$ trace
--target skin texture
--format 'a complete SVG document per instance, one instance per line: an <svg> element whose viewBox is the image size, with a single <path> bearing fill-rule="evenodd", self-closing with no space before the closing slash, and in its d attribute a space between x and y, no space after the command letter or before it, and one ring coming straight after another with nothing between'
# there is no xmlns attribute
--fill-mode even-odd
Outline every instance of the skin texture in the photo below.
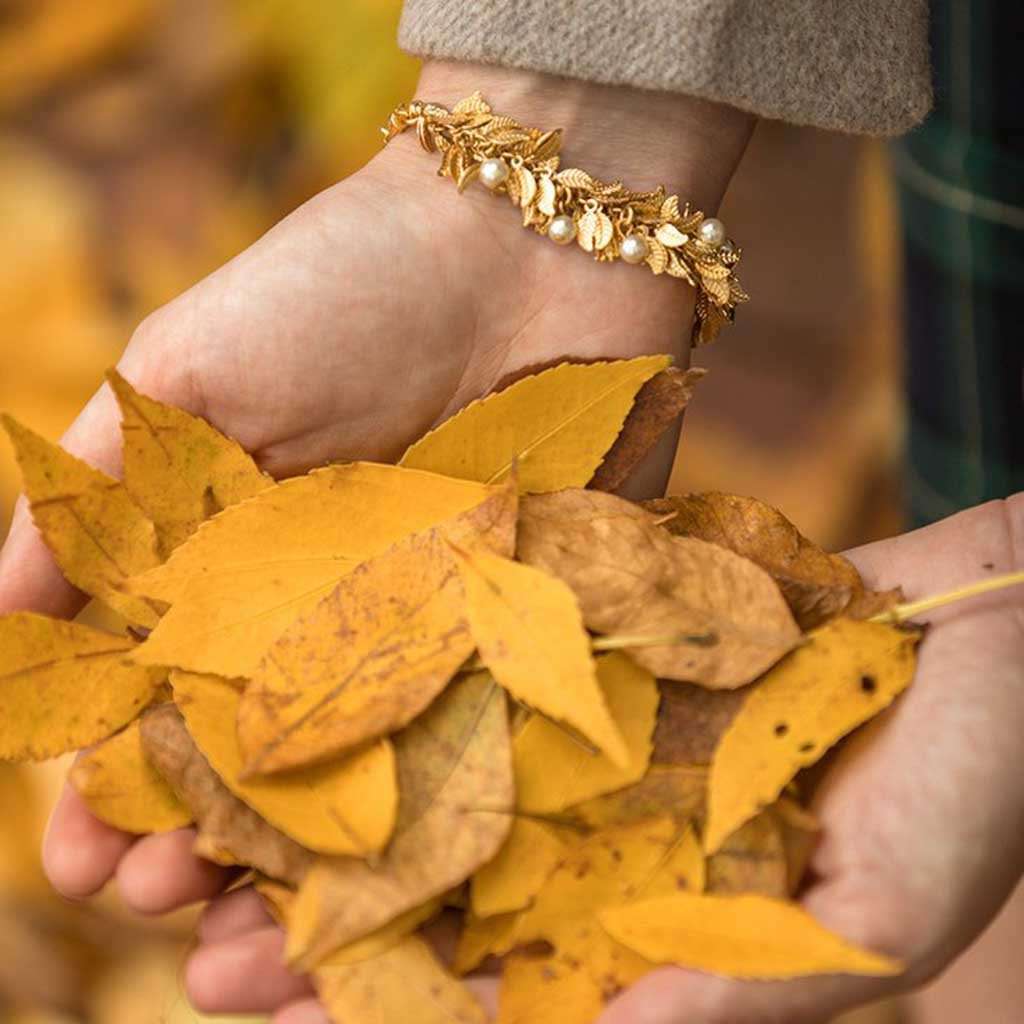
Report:
<svg viewBox="0 0 1024 1024"><path fill-rule="evenodd" d="M462 196L430 175L435 163L405 136L360 172L302 207L250 249L146 321L132 339L119 369L142 392L200 413L255 452L264 468L281 477L332 458L392 459L428 427L520 368L561 358L621 357L672 351L683 365L694 296L686 287L625 265L598 266L577 250L566 252L521 229L512 207L476 188ZM814 860L818 881L806 895L810 909L849 938L905 958L912 968L903 985L919 984L942 968L990 919L1022 873L1024 797L1017 769L1024 751L1024 708L1018 669L1024 657L1024 616L1019 599L1004 594L936 615L916 687L882 723L858 736L862 758L839 757L820 794L820 810L830 837ZM492 69L434 65L427 68L418 94L447 104L479 87L495 105L533 123L567 128L566 161L643 188L662 182L713 212L746 145L752 122L741 113L700 102ZM69 790L54 811L44 850L45 867L55 887L69 898L86 899L115 877L125 902L147 914L214 897L233 876L191 856L189 830L136 840L100 824ZM249 894L213 902L186 977L190 993L202 1010L276 1013L275 1024L322 1024L326 1019L303 982L279 968L280 936ZM603 1024L693 1022L815 1022L890 989L867 980L836 979L748 986L665 969L610 1006ZM971 512L936 529L865 549L855 556L873 586L904 584L910 597L975 579L986 561L1008 570L1024 552L1024 498ZM24 609L70 616L82 600L61 578L21 505L0 559L0 613ZM112 473L119 470L118 416L112 396L103 388L63 439L69 450ZM660 494L672 452L670 444L635 480L635 494ZM492 999L493 984L479 981L482 998Z"/></svg>

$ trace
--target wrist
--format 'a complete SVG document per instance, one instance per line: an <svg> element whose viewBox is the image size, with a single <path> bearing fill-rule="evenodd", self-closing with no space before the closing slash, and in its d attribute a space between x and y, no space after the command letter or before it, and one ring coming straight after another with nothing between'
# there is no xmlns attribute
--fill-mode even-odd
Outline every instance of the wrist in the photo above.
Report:
<svg viewBox="0 0 1024 1024"><path fill-rule="evenodd" d="M621 179L629 188L646 189L660 185L709 214L715 211L745 149L755 121L752 116L734 108L681 95L579 81L546 74L502 67L446 62L426 62L417 89L417 97L449 106L478 89L497 113L510 115L523 123L542 128L564 128L563 166L579 166L603 181Z"/></svg>

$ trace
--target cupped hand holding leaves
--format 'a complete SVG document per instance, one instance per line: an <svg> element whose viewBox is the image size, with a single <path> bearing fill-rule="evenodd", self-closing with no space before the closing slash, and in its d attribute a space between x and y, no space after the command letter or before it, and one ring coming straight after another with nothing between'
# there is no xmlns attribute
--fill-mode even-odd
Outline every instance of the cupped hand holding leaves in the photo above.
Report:
<svg viewBox="0 0 1024 1024"><path fill-rule="evenodd" d="M1010 591L932 612L914 684L893 709L855 735L828 766L818 783L814 805L824 836L811 861L801 901L819 921L850 940L901 959L907 971L895 979L838 975L781 982L742 982L669 967L650 975L609 1005L600 1024L676 1024L683 1020L712 1024L818 1024L849 1008L917 987L944 969L988 925L1024 872L1024 793L1016 767L1024 754L1024 701L1020 692L1020 667L1024 662L1024 620L1018 593ZM328 1020L307 982L279 965L285 939L251 889L215 900L205 915L187 976L190 993L201 1007L219 1012L276 1011L275 1024L323 1024ZM987 573L1020 570L1019 553L1024 547L1024 500L1018 497L967 512L935 526L849 553L868 586L881 590L901 585L910 599L962 586ZM470 986L487 1005L497 1006L497 981L480 976Z"/></svg>

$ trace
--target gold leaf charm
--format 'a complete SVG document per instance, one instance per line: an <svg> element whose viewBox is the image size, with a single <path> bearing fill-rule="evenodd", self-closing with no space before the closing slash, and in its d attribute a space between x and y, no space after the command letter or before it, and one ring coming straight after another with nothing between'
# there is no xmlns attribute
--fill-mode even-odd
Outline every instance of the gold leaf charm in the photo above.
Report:
<svg viewBox="0 0 1024 1024"><path fill-rule="evenodd" d="M611 219L603 212L597 213L597 225L594 236L594 248L599 251L606 249L612 240L614 232Z"/></svg>
<svg viewBox="0 0 1024 1024"><path fill-rule="evenodd" d="M689 240L688 236L683 233L671 223L665 223L658 227L655 235L656 239L663 245L669 248L676 248L685 245Z"/></svg>
<svg viewBox="0 0 1024 1024"><path fill-rule="evenodd" d="M728 279L731 273L729 268L719 263L710 263L700 262L698 268L702 279L706 281L711 280L716 280L720 281Z"/></svg>
<svg viewBox="0 0 1024 1024"><path fill-rule="evenodd" d="M555 206L556 194L556 189L553 180L547 175L541 177L538 183L538 190L537 209L543 214L549 217L555 216L556 210Z"/></svg>
<svg viewBox="0 0 1024 1024"><path fill-rule="evenodd" d="M417 138L421 145L426 151L431 152L435 151L436 147L434 142L433 135L428 129L426 121L422 118L418 118L416 124Z"/></svg>
<svg viewBox="0 0 1024 1024"><path fill-rule="evenodd" d="M556 129L542 134L538 140L536 147L531 154L533 160L542 162L558 155L560 151L562 142L562 129Z"/></svg>
<svg viewBox="0 0 1024 1024"><path fill-rule="evenodd" d="M577 221L577 241L581 248L588 252L594 251L595 245L595 237L598 227L598 212L594 210L587 210Z"/></svg>
<svg viewBox="0 0 1024 1024"><path fill-rule="evenodd" d="M668 264L669 256L668 249L659 241L655 238L648 238L648 245L649 252L646 261L649 267L655 275L660 275L664 273Z"/></svg>
<svg viewBox="0 0 1024 1024"><path fill-rule="evenodd" d="M665 270L670 276L684 280L693 286L697 288L697 282L693 273L679 257L677 253L672 252Z"/></svg>
<svg viewBox="0 0 1024 1024"><path fill-rule="evenodd" d="M461 115L476 114L488 114L492 111L488 103L484 100L481 93L478 91L456 103L452 108L452 113Z"/></svg>
<svg viewBox="0 0 1024 1024"><path fill-rule="evenodd" d="M520 166L513 172L517 183L518 199L519 205L524 209L532 203L537 193L537 182L531 171L524 166Z"/></svg>
<svg viewBox="0 0 1024 1024"><path fill-rule="evenodd" d="M663 201L660 211L660 218L665 221L675 221L680 218L680 214L677 195L672 195Z"/></svg>
<svg viewBox="0 0 1024 1024"><path fill-rule="evenodd" d="M577 168L569 168L559 172L556 176L556 180L567 187L579 190L584 190L591 189L594 185L594 179L586 172Z"/></svg>
<svg viewBox="0 0 1024 1024"><path fill-rule="evenodd" d="M702 275L702 282L703 290L720 306L727 304L730 293L730 287L727 281L723 281L708 277Z"/></svg>
<svg viewBox="0 0 1024 1024"><path fill-rule="evenodd" d="M457 188L461 193L479 174L480 164L476 162L472 162L464 168L456 180Z"/></svg>

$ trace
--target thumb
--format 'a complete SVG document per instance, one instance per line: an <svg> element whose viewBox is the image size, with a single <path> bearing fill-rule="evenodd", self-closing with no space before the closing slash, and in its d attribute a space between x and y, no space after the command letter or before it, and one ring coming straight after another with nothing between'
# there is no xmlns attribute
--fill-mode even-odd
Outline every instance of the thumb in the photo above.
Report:
<svg viewBox="0 0 1024 1024"><path fill-rule="evenodd" d="M33 523L27 500L23 496L17 503L10 531L0 554L0 615L16 611L29 611L69 619L80 610L87 598L65 579ZM135 387L152 397L188 408L195 403L195 392L190 386L186 360L167 339L167 332L160 333L161 342L157 346L147 339L158 336L144 325L137 332L117 368ZM110 388L105 383L89 401L60 442L67 451L94 467L116 477L121 471L120 416L116 400Z"/></svg>

